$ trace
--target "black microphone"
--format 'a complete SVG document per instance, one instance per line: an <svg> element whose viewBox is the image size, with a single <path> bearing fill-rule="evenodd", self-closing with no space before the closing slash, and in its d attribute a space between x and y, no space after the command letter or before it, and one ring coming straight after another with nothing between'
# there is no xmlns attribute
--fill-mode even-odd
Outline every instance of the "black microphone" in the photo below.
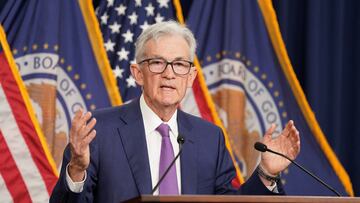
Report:
<svg viewBox="0 0 360 203"><path fill-rule="evenodd" d="M179 145L179 151L178 153L168 167L157 183L152 190L151 194L153 194L157 189L169 171L170 169L174 164L180 155L182 151L182 147L185 141L185 140L183 136L179 134L177 138L177 141Z"/></svg>
<svg viewBox="0 0 360 203"><path fill-rule="evenodd" d="M261 152L265 152L267 151L278 155L282 157L283 157L288 160L292 163L294 164L309 175L319 182L328 189L330 190L338 196L340 197L341 196L339 192L338 192L330 186L320 179L320 178L313 174L309 171L287 156L278 152L272 150L268 148L267 147L266 145L260 142L256 142L254 145L254 148L259 151Z"/></svg>

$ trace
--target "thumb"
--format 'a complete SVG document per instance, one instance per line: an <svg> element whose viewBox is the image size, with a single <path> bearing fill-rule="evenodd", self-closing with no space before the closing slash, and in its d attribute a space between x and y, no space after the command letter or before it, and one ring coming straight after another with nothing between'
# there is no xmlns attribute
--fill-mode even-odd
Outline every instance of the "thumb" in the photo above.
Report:
<svg viewBox="0 0 360 203"><path fill-rule="evenodd" d="M267 131L266 132L263 139L264 142L270 141L272 139L272 135L276 128L276 125L275 124L271 124L271 125Z"/></svg>

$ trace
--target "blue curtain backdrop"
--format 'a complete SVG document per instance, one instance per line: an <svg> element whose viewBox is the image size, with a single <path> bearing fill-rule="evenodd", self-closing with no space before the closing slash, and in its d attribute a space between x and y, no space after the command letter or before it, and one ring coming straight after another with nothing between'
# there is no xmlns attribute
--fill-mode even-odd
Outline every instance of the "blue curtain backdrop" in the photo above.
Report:
<svg viewBox="0 0 360 203"><path fill-rule="evenodd" d="M360 196L360 151L360 40L360 1L354 0L314 0L286 1L277 0L273 1L282 33L290 58L310 104L330 144L350 176L356 196Z"/></svg>

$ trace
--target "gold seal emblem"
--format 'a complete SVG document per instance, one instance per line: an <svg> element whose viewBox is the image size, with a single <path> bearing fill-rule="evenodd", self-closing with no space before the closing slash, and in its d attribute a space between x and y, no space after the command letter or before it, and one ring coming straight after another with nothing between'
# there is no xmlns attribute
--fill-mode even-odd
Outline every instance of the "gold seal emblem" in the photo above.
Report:
<svg viewBox="0 0 360 203"><path fill-rule="evenodd" d="M68 135L72 119L76 111L80 108L87 110L85 100L81 94L81 90L86 88L86 84L82 83L81 87L77 87L75 81L79 79L80 75L75 72L73 68L69 65L66 66L64 59L60 58L58 54L42 52L40 53L36 53L26 54L15 58L15 60L30 97L32 104L51 153L58 168L62 167L61 166L63 152L68 142ZM88 92L85 97L88 101L92 98ZM63 66L68 68L63 68Z"/></svg>

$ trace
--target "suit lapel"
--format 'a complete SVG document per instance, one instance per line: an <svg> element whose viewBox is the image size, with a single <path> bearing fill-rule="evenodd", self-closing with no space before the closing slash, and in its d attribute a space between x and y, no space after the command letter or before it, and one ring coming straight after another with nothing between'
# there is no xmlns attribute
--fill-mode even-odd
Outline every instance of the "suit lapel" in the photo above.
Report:
<svg viewBox="0 0 360 203"><path fill-rule="evenodd" d="M179 110L178 113L178 122L179 134L185 138L185 142L183 145L182 153L180 158L181 162L181 176L182 194L197 194L197 159L196 140L196 134L194 134L192 125L188 120L187 115L183 112Z"/></svg>
<svg viewBox="0 0 360 203"><path fill-rule="evenodd" d="M149 165L148 154L143 123L139 103L139 99L138 99L128 104L129 106L124 114L122 114L120 118L124 124L118 128L119 135L122 142L125 153L132 172L132 173L140 194L150 194L152 189L150 166ZM180 158L181 164L181 176L182 194L197 194L197 160L198 156L196 148L196 135L193 131L192 125L188 120L187 115L179 109L178 114L178 126L179 134L185 137L185 142L183 145L182 153Z"/></svg>
<svg viewBox="0 0 360 203"><path fill-rule="evenodd" d="M128 162L130 166L132 173L140 194L150 194L152 188L150 168L149 164L147 147L146 143L145 134L139 103L139 98L129 104L129 108L126 109L126 113L119 118L125 123L125 124L118 128L118 130Z"/></svg>

